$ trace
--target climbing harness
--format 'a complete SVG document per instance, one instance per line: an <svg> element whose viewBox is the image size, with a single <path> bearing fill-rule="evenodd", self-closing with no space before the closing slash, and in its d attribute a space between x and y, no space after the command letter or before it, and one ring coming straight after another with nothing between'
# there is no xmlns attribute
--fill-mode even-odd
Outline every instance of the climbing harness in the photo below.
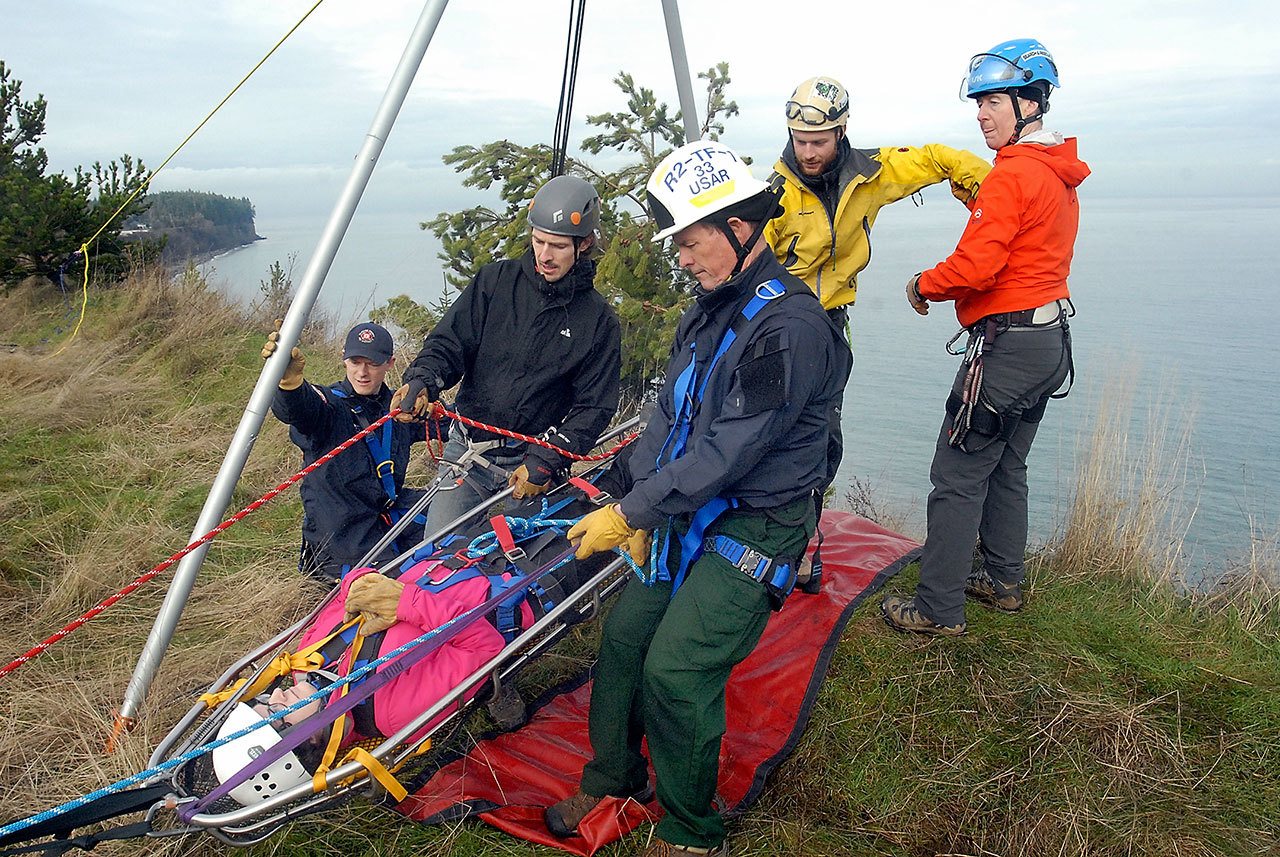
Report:
<svg viewBox="0 0 1280 857"><path fill-rule="evenodd" d="M1074 305L1067 299L1053 302L1042 307L1010 313L993 314L956 333L945 347L949 354L964 354L962 366L964 373L960 393L951 392L945 405L951 420L947 430L947 445L967 452L976 452L998 439L1008 439L1021 421L1039 422L1050 398L1065 398L1074 382L1074 367L1071 350L1068 320L1075 315ZM990 353L998 336L1011 329L1049 329L1059 327L1063 330L1063 351L1059 366L1066 361L1068 388L1060 393L1049 391L1058 370L1051 373L1049 380L1013 400L1013 405L1029 400L1030 404L1015 421L1008 418L1009 414L995 409L986 395L983 383L985 355ZM966 445L974 431L985 439L981 446L973 447ZM954 345L968 332L969 338L963 353L953 350Z"/></svg>
<svg viewBox="0 0 1280 857"><path fill-rule="evenodd" d="M776 278L756 286L754 295L729 324L700 379L697 366L696 341L689 344L689 362L673 384L673 409L675 414L670 431L657 455L656 470L684 455L693 422L699 410L709 381L721 359L733 345L741 329L752 321L770 302L786 295L786 287ZM717 497L710 500L693 514L688 530L678 538L680 553L678 567L673 575L668 567L674 521L670 516L661 530L661 538L655 531L652 543L647 573L641 575L642 581L651 586L658 580L671 579L673 597L704 548L703 536L707 527L724 512L739 505L736 499Z"/></svg>

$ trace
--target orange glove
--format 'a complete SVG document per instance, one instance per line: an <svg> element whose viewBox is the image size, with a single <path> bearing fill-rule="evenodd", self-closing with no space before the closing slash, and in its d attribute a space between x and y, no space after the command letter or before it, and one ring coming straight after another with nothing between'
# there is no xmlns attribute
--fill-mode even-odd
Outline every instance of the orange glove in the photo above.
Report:
<svg viewBox="0 0 1280 857"><path fill-rule="evenodd" d="M293 346L290 355L290 361L278 385L281 390L294 390L302 385L305 362L305 358L299 347ZM270 358L278 348L279 338L283 319L276 319L273 331L269 333L261 351L261 355L264 360Z"/></svg>

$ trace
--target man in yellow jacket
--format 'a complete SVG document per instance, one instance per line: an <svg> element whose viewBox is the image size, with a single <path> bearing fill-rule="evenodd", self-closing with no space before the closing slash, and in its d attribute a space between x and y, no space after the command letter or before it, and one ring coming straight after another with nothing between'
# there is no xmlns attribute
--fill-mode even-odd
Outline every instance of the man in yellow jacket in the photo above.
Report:
<svg viewBox="0 0 1280 857"><path fill-rule="evenodd" d="M968 206L977 195L979 187L992 165L971 152L936 144L914 147L852 148L846 136L849 108L848 91L832 77L819 76L804 81L796 87L784 109L790 136L774 171L783 180L782 215L768 222L764 235L782 266L807 283L837 325L847 332L848 310L856 298L856 277L871 260L871 230L880 209L931 185L949 180L954 195ZM827 486L833 481L843 452L839 407L830 420ZM819 555L815 552L810 579L801 586L807 592L817 592L821 566ZM802 578L810 571L802 567Z"/></svg>

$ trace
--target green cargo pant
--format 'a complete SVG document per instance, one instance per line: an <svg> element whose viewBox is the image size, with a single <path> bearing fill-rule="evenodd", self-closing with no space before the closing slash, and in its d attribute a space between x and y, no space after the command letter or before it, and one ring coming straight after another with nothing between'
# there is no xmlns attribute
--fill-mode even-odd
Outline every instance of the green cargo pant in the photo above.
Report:
<svg viewBox="0 0 1280 857"><path fill-rule="evenodd" d="M749 655L759 640L771 611L765 588L716 554L702 554L673 599L669 581L646 587L632 580L605 622L591 698L589 732L594 758L584 768L581 789L596 796L633 794L645 787L647 772L640 739L646 737L657 780L657 798L665 813L656 835L673 844L711 847L725 839L724 823L713 807L718 775L720 746L725 729L725 690L731 669ZM710 526L705 535L724 534L770 557L800 557L815 529L813 500L806 496L777 509L773 516L729 510ZM676 521L677 538L689 522Z"/></svg>

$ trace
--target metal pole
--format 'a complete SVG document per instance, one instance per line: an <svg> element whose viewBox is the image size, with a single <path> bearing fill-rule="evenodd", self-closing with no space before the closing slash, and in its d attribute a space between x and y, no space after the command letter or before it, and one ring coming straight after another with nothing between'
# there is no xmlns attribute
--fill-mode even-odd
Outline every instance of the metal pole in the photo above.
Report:
<svg viewBox="0 0 1280 857"><path fill-rule="evenodd" d="M263 369L195 526L192 541L212 529L221 521L264 419L277 385L284 373L292 346L296 343L386 141L449 0L428 0L384 95L348 179L322 233L282 325L279 348ZM116 718L115 733L131 727L174 632L207 550L207 544L187 555L179 565L125 693L124 701Z"/></svg>
<svg viewBox="0 0 1280 857"><path fill-rule="evenodd" d="M686 142L692 142L700 139L701 130L696 107L678 9L676 0L662 0L662 4L668 37L686 138Z"/></svg>

